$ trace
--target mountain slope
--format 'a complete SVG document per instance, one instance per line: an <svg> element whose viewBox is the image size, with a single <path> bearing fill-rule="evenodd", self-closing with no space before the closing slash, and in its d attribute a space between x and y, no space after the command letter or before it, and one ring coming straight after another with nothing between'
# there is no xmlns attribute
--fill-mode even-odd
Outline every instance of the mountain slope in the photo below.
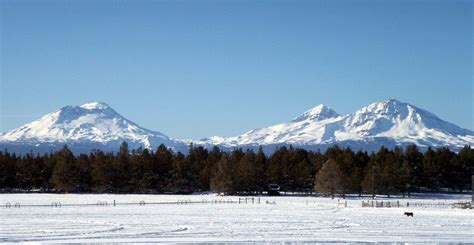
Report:
<svg viewBox="0 0 474 245"><path fill-rule="evenodd" d="M459 127L443 120L431 113L410 104L391 99L368 105L351 114L341 115L324 105L319 105L307 111L290 121L272 126L249 131L241 135L233 137L212 137L198 141L180 140L173 139L161 133L143 128L123 117L106 104L99 102L90 103L79 106L67 106L46 115L37 120L6 133L0 135L0 149L7 149L12 152L24 153L29 151L38 152L46 152L59 149L66 143L74 152L88 152L94 149L99 149L107 151L116 151L122 142L126 141L132 149L140 147L155 149L161 143L176 151L187 152L189 143L209 147L216 145L225 150L238 147L255 149L263 145L265 152L272 152L277 146L292 145L310 150L323 150L335 144L356 150L360 149L369 151L377 150L382 146L390 148L397 146L403 147L414 143L421 148L434 147L448 147L453 150L457 150L466 145L474 146L474 132Z"/></svg>
<svg viewBox="0 0 474 245"><path fill-rule="evenodd" d="M336 144L343 146L349 146L354 149L376 150L383 145L387 147L404 146L411 144L416 144L423 148L430 147L440 147L444 146L454 149L458 149L466 145L474 145L474 132L464 129L443 120L431 113L410 104L392 99L371 104L345 116L341 116L331 109L321 104L289 122L250 131L238 136L226 138L220 137L213 137L200 141L205 145L219 145L229 148L240 146L252 147L252 145L277 146L290 144L309 149L324 149L331 145Z"/></svg>
<svg viewBox="0 0 474 245"><path fill-rule="evenodd" d="M17 147L22 146L33 151L44 148L53 148L62 147L62 145L67 144L76 151L85 152L97 148L108 150L116 150L121 143L125 141L133 148L141 147L148 148L155 148L162 143L173 149L180 150L187 146L180 141L172 139L161 133L148 130L123 117L106 104L101 102L94 102L78 106L67 106L46 115L37 120L20 127L4 134L0 135L0 142L3 144L9 144Z"/></svg>

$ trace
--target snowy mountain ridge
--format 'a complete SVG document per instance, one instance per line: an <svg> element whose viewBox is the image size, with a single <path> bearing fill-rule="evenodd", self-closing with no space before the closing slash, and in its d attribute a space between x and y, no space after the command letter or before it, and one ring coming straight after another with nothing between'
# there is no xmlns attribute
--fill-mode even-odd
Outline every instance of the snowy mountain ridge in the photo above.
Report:
<svg viewBox="0 0 474 245"><path fill-rule="evenodd" d="M440 147L445 146L456 149L460 148L466 145L474 145L474 132L459 127L443 120L431 113L410 104L393 99L389 99L384 101L371 104L358 110L354 113L341 116L336 112L323 105L312 108L290 122L259 129L252 130L238 136L225 138L221 137L214 137L203 139L201 143L207 145L223 145L227 147L235 147L245 145L277 145L290 144L301 147L315 149L318 145L321 149L334 144L339 144L357 149L376 149L383 145L389 147L413 144L423 147Z"/></svg>
<svg viewBox="0 0 474 245"><path fill-rule="evenodd" d="M207 147L216 145L224 149L231 149L236 147L249 148L253 149L261 145L270 153L275 147L286 145L292 145L311 150L324 149L335 144L355 149L376 150L382 146L390 147L416 144L422 148L433 147L447 147L456 150L466 145L474 146L474 132L459 127L443 120L431 113L415 106L393 99L383 101L370 104L350 114L340 115L332 109L324 105L319 105L305 112L291 121L263 128L251 130L241 135L233 137L223 137L215 136L197 141L172 139L164 134L146 129L123 117L104 102L94 102L76 106L66 106L54 112L47 114L39 119L8 132L0 134L0 147L15 151L26 152L30 151L45 152L59 148L66 144L77 151L82 152L87 152L93 149L116 150L124 140L133 148L141 147L154 149L161 143L177 151L186 152L190 143Z"/></svg>
<svg viewBox="0 0 474 245"><path fill-rule="evenodd" d="M296 122L306 120L313 120L320 121L326 119L337 117L339 116L339 114L330 108L322 104L310 109L294 119L291 121Z"/></svg>
<svg viewBox="0 0 474 245"><path fill-rule="evenodd" d="M180 141L172 139L161 133L149 130L141 127L135 123L123 117L105 103L101 102L94 102L76 106L66 106L54 112L47 114L39 119L6 133L0 135L0 142L13 142L16 144L32 144L36 145L49 143L54 145L73 144L71 145L84 144L91 144L97 146L97 148L115 148L124 141L128 142L132 147L156 148L161 142L169 147L179 149L185 146Z"/></svg>

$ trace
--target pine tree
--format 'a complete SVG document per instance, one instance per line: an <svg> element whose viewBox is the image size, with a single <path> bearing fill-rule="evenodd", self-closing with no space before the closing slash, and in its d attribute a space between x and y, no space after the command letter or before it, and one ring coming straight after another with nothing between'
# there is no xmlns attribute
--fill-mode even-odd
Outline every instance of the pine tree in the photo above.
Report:
<svg viewBox="0 0 474 245"><path fill-rule="evenodd" d="M78 170L78 174L80 177L80 182L76 184L76 188L75 191L80 192L88 192L91 190L92 180L91 173L92 171L89 157L85 154L80 154L76 161L76 165Z"/></svg>
<svg viewBox="0 0 474 245"><path fill-rule="evenodd" d="M129 183L130 187L133 192L144 193L152 192L153 186L154 172L153 174L152 166L153 162L152 157L148 149L144 149L139 148L135 152L131 157L130 162L130 166L131 174Z"/></svg>
<svg viewBox="0 0 474 245"><path fill-rule="evenodd" d="M173 164L173 154L165 145L161 144L156 151L155 156L155 160L153 164L153 185L156 191L162 192L166 189L171 181Z"/></svg>
<svg viewBox="0 0 474 245"><path fill-rule="evenodd" d="M440 169L435 160L435 152L430 148L429 147L425 153L424 153L422 162L423 166L423 170L421 178L421 184L422 186L430 189L433 190L439 186L440 178Z"/></svg>
<svg viewBox="0 0 474 245"><path fill-rule="evenodd" d="M176 193L190 193L196 190L195 183L196 174L192 172L191 165L186 158L182 153L178 152L178 153L174 155L173 159L172 178L172 182L168 189L170 191Z"/></svg>
<svg viewBox="0 0 474 245"><path fill-rule="evenodd" d="M7 188L13 188L17 186L15 178L16 174L16 159L10 155L10 153L6 150L3 152L0 151L0 189Z"/></svg>
<svg viewBox="0 0 474 245"><path fill-rule="evenodd" d="M114 159L113 159L111 171L111 185L112 189L116 192L128 192L130 188L129 184L130 178L130 155L127 142L123 142L120 146L119 151Z"/></svg>
<svg viewBox="0 0 474 245"><path fill-rule="evenodd" d="M187 156L180 153L174 153L163 145L159 146L155 153L141 148L129 152L128 145L124 142L116 154L94 151L87 155L74 156L67 146L57 152L41 155L30 153L23 155L10 154L7 150L0 152L0 188L19 188L23 190L35 189L50 190L54 188L59 191L76 192L102 192L159 193L169 192L186 193L211 190L229 193L262 193L270 183L279 184L285 191L305 191L308 187L320 189L329 194L362 192L383 194L406 193L423 186L434 190L443 186L456 191L470 188L470 177L474 170L474 150L468 145L456 153L447 148L429 149L422 154L415 145L408 146L405 151L397 147L392 150L381 147L378 153L354 152L348 148L330 147L324 154L291 147L281 147L267 157L260 146L257 153L235 149L229 153L223 153L215 146L209 151L201 147L192 147ZM323 177L328 175L328 169L338 176L322 181ZM328 163L329 159L335 163L335 167Z"/></svg>
<svg viewBox="0 0 474 245"><path fill-rule="evenodd" d="M386 158L380 159L379 166L380 179L378 181L378 188L380 193L386 194L389 196L392 194L396 193L397 180L398 178L397 174L397 170L401 164L397 160L392 151L387 151Z"/></svg>
<svg viewBox="0 0 474 245"><path fill-rule="evenodd" d="M377 153L372 153L370 157L369 161L365 169L365 174L363 180L361 184L362 190L367 193L371 193L374 197L375 194L382 193L386 190L385 184L382 175L383 172L387 173L387 170L384 171L384 166L387 161L387 159L389 152L383 145Z"/></svg>
<svg viewBox="0 0 474 245"><path fill-rule="evenodd" d="M362 182L364 178L364 170L365 170L370 159L370 158L367 153L368 152L363 152L359 150L355 155L354 157L356 168L354 172L353 174L352 172L351 178L354 182L358 183L357 185L357 189L355 190L361 197L362 193Z"/></svg>
<svg viewBox="0 0 474 245"><path fill-rule="evenodd" d="M411 189L412 188L413 178L413 165L412 165L407 161L409 160L404 160L398 172L399 172L398 192L407 193L409 197Z"/></svg>
<svg viewBox="0 0 474 245"><path fill-rule="evenodd" d="M209 186L210 178L211 177L206 168L206 163L208 151L201 146L196 147L191 147L187 156L186 159L190 167L190 171L188 177L192 183L193 189L197 191L209 190Z"/></svg>
<svg viewBox="0 0 474 245"><path fill-rule="evenodd" d="M419 153L418 147L414 144L407 146L405 151L405 155L409 165L412 171L411 176L412 174L412 177L409 182L409 189L412 190L420 186L423 172L423 155L420 151Z"/></svg>
<svg viewBox="0 0 474 245"><path fill-rule="evenodd" d="M34 154L31 152L24 155L26 156L21 157L17 163L18 170L17 181L16 181L20 188L25 189L23 190L28 190L32 188L36 188L35 184L34 183L35 175L39 173L39 169L36 168L38 167L35 163L34 158Z"/></svg>
<svg viewBox="0 0 474 245"><path fill-rule="evenodd" d="M258 182L256 174L255 161L255 156L254 151L248 150L240 160L236 162L234 176L234 190L238 192L242 192L247 194L250 193L258 188Z"/></svg>
<svg viewBox="0 0 474 245"><path fill-rule="evenodd" d="M313 176L312 166L311 164L307 158L303 158L302 160L298 162L295 166L295 170L293 175L294 183L295 187L294 188L295 191L304 192L312 190L313 185L312 180L313 182L312 174Z"/></svg>
<svg viewBox="0 0 474 245"><path fill-rule="evenodd" d="M75 191L77 187L81 182L81 172L77 165L76 166L75 158L73 154L65 144L62 150L56 153L54 157L56 163L54 167L52 176L51 181L53 185L56 190L68 192Z"/></svg>
<svg viewBox="0 0 474 245"><path fill-rule="evenodd" d="M263 148L260 146L255 157L255 171L256 171L255 175L257 179L257 182L256 191L261 194L262 192L266 190L267 182L265 171L267 164L267 158L263 151Z"/></svg>
<svg viewBox="0 0 474 245"><path fill-rule="evenodd" d="M112 186L113 182L113 178L114 170L112 165L114 157L112 153L106 154L98 149L90 154L90 160L92 167L91 180L92 178L92 190L96 192L112 192L114 191Z"/></svg>
<svg viewBox="0 0 474 245"><path fill-rule="evenodd" d="M215 192L219 193L230 194L234 192L233 186L232 174L233 172L231 168L231 162L228 155L227 154L223 154L221 160L217 162L217 171L213 177L212 177L210 186L212 191Z"/></svg>
<svg viewBox="0 0 474 245"><path fill-rule="evenodd" d="M330 194L333 199L336 193L341 193L343 190L343 182L345 178L337 163L334 160L330 159L324 163L322 167L317 174L315 178L315 191L322 193Z"/></svg>
<svg viewBox="0 0 474 245"><path fill-rule="evenodd" d="M359 188L360 182L356 164L355 155L353 151L349 148L348 147L342 151L341 159L339 164L340 168L343 173L344 176L346 176L346 180L343 181L343 192L344 198L346 193L352 193L356 192Z"/></svg>
<svg viewBox="0 0 474 245"><path fill-rule="evenodd" d="M459 152L457 156L456 176L457 176L456 180L449 180L455 182L454 184L460 192L463 189L471 189L471 175L474 175L474 149L469 146L464 146Z"/></svg>
<svg viewBox="0 0 474 245"><path fill-rule="evenodd" d="M269 183L267 184L277 184L283 187L282 188L282 189L286 189L285 174L284 167L286 163L287 160L288 150L285 146L280 148L276 149L272 155L268 157L266 172L266 177Z"/></svg>

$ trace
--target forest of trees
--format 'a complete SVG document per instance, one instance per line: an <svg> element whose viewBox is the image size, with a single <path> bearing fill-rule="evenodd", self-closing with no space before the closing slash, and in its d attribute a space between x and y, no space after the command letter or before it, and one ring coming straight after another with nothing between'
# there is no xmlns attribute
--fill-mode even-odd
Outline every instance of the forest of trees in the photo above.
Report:
<svg viewBox="0 0 474 245"><path fill-rule="evenodd" d="M29 154L17 155L6 150L0 152L0 190L8 192L36 190L48 192L138 193L188 193L206 191L211 191L229 194L260 194L266 192L268 184L279 184L282 191L311 193L315 191L327 195L355 193L378 194L404 194L416 191L438 191L442 188L447 188L452 191L459 191L471 188L471 176L474 172L474 150L467 146L456 153L447 148L431 149L421 152L414 144L403 150L399 148L390 150L383 147L377 152L369 153L361 151L355 152L348 148L344 149L334 146L323 152L313 152L291 147L281 147L269 156L265 155L261 148L256 152L249 150L235 149L229 152L225 152L216 147L208 150L200 146L196 147L191 146L187 155L171 151L162 144L154 151L146 149L129 150L127 144L123 143L117 153L109 153L97 150L87 154L74 155L66 146L59 151L41 155Z"/></svg>

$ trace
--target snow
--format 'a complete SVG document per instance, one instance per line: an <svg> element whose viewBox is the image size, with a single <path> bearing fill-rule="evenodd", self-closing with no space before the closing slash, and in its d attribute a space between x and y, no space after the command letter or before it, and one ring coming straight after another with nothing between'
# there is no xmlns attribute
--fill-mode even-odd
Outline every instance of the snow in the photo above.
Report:
<svg viewBox="0 0 474 245"><path fill-rule="evenodd" d="M0 135L0 147L5 148L2 144L13 143L17 145L36 146L46 145L45 149L49 148L48 144L82 146L85 152L98 148L105 150L117 150L121 142L126 141L133 148L143 147L154 149L162 143L176 151L187 152L189 144L202 145L206 147L215 145L229 149L236 147L278 145L291 145L316 150L337 144L357 150L361 149L369 151L377 150L383 145L388 148L410 144L416 144L422 147L435 147L446 146L455 151L467 145L474 145L474 132L444 121L433 114L410 104L393 99L389 99L384 101L371 104L358 110L354 113L341 116L329 107L321 104L305 112L291 121L263 128L251 130L243 134L232 137L223 137L215 136L198 141L173 139L161 133L146 129L121 116L108 105L102 102L95 102L84 104L80 106L66 106L55 112L48 114L37 120L6 133ZM34 148L23 151L28 152Z"/></svg>
<svg viewBox="0 0 474 245"><path fill-rule="evenodd" d="M106 103L102 102L90 102L92 103L87 103L80 106L82 108L90 110L98 109L102 109L101 110L109 108L109 107Z"/></svg>
<svg viewBox="0 0 474 245"><path fill-rule="evenodd" d="M212 200L231 200L238 201L239 197L231 196L221 197L214 194L192 195L156 195L38 194L0 194L0 243L32 242L53 243L131 242L144 243L167 242L352 242L394 242L413 243L417 242L444 243L469 243L474 241L474 214L471 210L442 207L362 208L360 199L352 196L348 201L348 207L338 207L336 199L317 197L259 197L261 204L246 204L230 203L212 204ZM448 195L426 196L421 195L414 199L394 198L390 201L398 200L403 204L407 202L444 203L452 203L461 200L466 201L470 199L470 195ZM158 202L175 202L179 200L187 200L199 202L198 204L183 204L137 205L142 199L145 203ZM13 208L14 203L27 204L44 204L49 205L53 202L61 202L62 207L27 207ZM69 207L63 205L75 203L87 203L96 204L99 201L108 201L108 206L91 206ZM414 218L408 218L402 214L407 211L414 212ZM135 203L132 205L111 205L115 199L117 203ZM5 208L5 202L12 203L12 208ZM266 204L267 200L276 204Z"/></svg>
<svg viewBox="0 0 474 245"><path fill-rule="evenodd" d="M294 121L312 120L316 120L318 121L330 118L339 117L338 113L326 106L322 104L319 105L305 112L301 115L293 120Z"/></svg>
<svg viewBox="0 0 474 245"><path fill-rule="evenodd" d="M443 120L431 113L410 104L393 99L389 99L384 101L371 104L358 110L354 113L341 116L331 109L323 105L316 106L291 121L264 128L252 130L239 136L225 138L221 137L212 137L199 142L208 145L216 144L231 147L242 145L261 145L282 144L305 145L329 145L348 142L351 147L351 142L355 142L353 149L358 149L359 142L373 146L368 148L377 149L390 142L396 145L411 144L427 147L447 146L455 150L468 145L474 145L474 132L459 127Z"/></svg>
<svg viewBox="0 0 474 245"><path fill-rule="evenodd" d="M102 102L93 102L77 106L67 106L46 115L37 120L4 134L0 136L0 142L39 143L59 143L91 145L91 143L96 143L104 145L110 145L116 148L124 141L130 144L137 145L148 148L155 148L162 143L171 148L182 148L186 145L177 140L174 140L164 134L146 129L123 117L106 104Z"/></svg>

